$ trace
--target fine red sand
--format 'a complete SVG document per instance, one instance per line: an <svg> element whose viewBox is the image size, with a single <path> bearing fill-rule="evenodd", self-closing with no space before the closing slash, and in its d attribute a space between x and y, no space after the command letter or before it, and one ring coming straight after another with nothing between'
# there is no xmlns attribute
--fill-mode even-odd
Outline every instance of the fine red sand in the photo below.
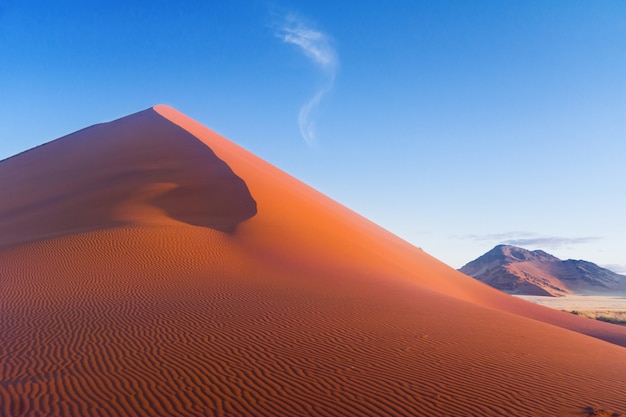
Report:
<svg viewBox="0 0 626 417"><path fill-rule="evenodd" d="M158 106L110 123L94 126L0 162L0 416L581 416L596 412L626 413L626 329L554 311L507 296L456 271L326 197L169 107Z"/></svg>

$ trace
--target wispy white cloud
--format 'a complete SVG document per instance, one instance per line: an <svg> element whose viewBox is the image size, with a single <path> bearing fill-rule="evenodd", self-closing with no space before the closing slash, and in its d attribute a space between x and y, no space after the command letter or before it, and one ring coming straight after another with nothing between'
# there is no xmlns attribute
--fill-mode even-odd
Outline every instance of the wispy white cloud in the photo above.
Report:
<svg viewBox="0 0 626 417"><path fill-rule="evenodd" d="M335 49L332 44L332 38L327 34L313 28L303 19L293 14L287 14L282 19L276 30L276 36L286 43L297 46L303 54L322 70L325 76L325 83L312 98L307 101L301 108L299 114L299 126L302 137L308 144L312 144L316 141L314 113L324 96L332 90L338 65L338 57Z"/></svg>
<svg viewBox="0 0 626 417"><path fill-rule="evenodd" d="M293 44L301 48L302 52L322 68L329 71L334 71L337 64L337 57L336 52L331 43L331 39L327 34L313 29L307 25L303 19L299 18L292 14L288 14L284 19L283 23L277 31L277 36L287 43Z"/></svg>

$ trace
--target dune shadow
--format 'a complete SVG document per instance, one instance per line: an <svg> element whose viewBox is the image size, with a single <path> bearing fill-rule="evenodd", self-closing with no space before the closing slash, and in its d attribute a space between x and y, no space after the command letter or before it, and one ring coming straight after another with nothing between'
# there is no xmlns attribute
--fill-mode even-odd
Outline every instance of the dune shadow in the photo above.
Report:
<svg viewBox="0 0 626 417"><path fill-rule="evenodd" d="M151 108L111 122L95 125L58 139L0 162L0 187L3 191L3 198L0 202L0 247L46 238L120 226L129 223L120 208L133 201L145 190L160 184L167 184L169 188L152 199L145 199L144 204L160 209L160 213L176 221L233 234L238 224L257 214L257 205L244 180L240 177L204 143L190 133L160 115ZM145 218L140 210L132 221L141 224L152 223L155 211L147 210Z"/></svg>

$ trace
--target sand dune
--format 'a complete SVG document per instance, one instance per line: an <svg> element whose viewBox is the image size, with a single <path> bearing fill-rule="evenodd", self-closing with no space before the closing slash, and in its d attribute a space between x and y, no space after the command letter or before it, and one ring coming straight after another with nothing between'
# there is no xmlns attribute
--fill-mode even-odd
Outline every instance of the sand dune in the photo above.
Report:
<svg viewBox="0 0 626 417"><path fill-rule="evenodd" d="M1 162L0 167L0 347L0 416L503 416L576 416L593 406L626 414L626 329L554 311L504 295L456 271L345 208L169 107L159 106L110 123L94 126Z"/></svg>

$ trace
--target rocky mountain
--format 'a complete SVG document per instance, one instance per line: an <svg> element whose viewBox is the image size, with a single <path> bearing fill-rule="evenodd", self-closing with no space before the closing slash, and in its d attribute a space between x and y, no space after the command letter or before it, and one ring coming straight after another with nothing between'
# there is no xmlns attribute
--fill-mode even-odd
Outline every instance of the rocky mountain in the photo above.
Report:
<svg viewBox="0 0 626 417"><path fill-rule="evenodd" d="M507 293L525 295L559 296L575 294L626 294L626 276L618 274L587 261L581 260L562 260L541 250L532 251L509 245L498 245L488 252L459 269L459 271Z"/></svg>

